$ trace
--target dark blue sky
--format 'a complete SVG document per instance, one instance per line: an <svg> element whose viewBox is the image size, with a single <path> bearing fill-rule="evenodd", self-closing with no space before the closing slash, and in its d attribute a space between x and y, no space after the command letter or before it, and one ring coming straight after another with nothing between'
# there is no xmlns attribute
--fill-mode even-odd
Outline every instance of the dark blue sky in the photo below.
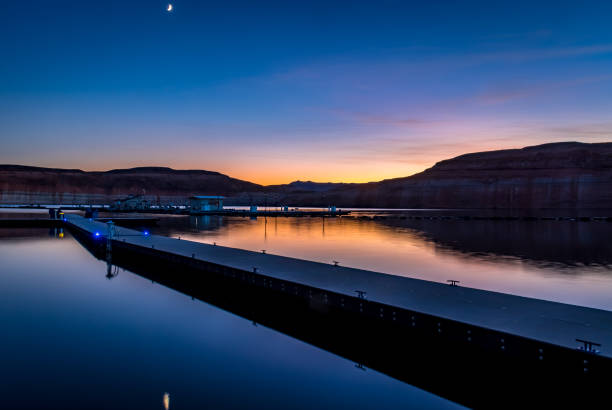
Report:
<svg viewBox="0 0 612 410"><path fill-rule="evenodd" d="M470 151L513 147L565 140L600 141L612 140L612 2L421 2L391 1L361 2L225 2L175 1L172 13L166 12L167 2L151 1L35 1L3 2L0 18L0 162L91 169L151 165L211 169L258 182L287 182L294 179L361 181L408 175L448 157Z"/></svg>

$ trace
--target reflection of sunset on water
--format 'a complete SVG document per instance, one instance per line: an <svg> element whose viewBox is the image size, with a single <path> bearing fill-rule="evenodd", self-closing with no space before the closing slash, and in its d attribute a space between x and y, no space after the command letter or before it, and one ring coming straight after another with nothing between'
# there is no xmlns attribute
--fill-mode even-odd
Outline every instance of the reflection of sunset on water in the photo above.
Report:
<svg viewBox="0 0 612 410"><path fill-rule="evenodd" d="M538 226L524 223L510 224L503 222L418 222L391 218L384 220L360 219L351 217L333 218L260 218L256 219L219 217L205 217L170 219L172 223L163 222L157 232L185 239L256 251L264 249L269 253L328 263L338 260L341 265L446 283L450 279L460 280L465 286L603 308L612 308L607 293L612 291L612 283L606 276L612 265L611 250L606 244L606 224L587 224L575 225L541 222Z"/></svg>
<svg viewBox="0 0 612 410"><path fill-rule="evenodd" d="M110 281L105 277L107 261L95 257L66 230L64 240L51 235L48 229L5 229L0 237L0 287L4 292L0 302L0 316L3 326L2 347L2 370L8 375L3 382L5 409L35 409L56 408L80 410L93 408L108 409L288 409L302 410L336 408L359 410L379 408L461 408L445 399L373 369L355 370L353 361L285 333L283 328L272 328L258 321L260 317L243 317L232 306L230 311L126 270ZM215 287L213 293L232 296Z"/></svg>

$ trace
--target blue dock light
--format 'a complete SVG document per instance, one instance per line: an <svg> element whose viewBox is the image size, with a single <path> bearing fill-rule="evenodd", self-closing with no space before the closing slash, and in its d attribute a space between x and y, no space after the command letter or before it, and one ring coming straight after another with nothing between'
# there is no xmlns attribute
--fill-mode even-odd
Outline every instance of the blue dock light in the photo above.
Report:
<svg viewBox="0 0 612 410"><path fill-rule="evenodd" d="M98 237L100 236L100 232L95 232L95 236Z"/></svg>
<svg viewBox="0 0 612 410"><path fill-rule="evenodd" d="M147 231L145 231L143 232L144 236L148 236L149 234L149 232Z"/></svg>

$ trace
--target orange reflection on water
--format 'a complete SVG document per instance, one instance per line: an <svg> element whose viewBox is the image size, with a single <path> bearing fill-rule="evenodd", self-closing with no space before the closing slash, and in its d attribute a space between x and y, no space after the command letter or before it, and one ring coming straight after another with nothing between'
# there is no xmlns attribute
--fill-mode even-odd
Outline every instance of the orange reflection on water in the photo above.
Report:
<svg viewBox="0 0 612 410"><path fill-rule="evenodd" d="M585 238L605 237L609 231L594 231L596 225L582 224L578 228L557 223L536 225L517 222L488 222L484 225L478 222L433 222L426 224L392 219L383 221L348 217L338 218L267 218L191 217L190 227L165 227L161 233L186 239L251 250L329 263L339 261L340 265L365 269L445 283L450 279L458 280L465 286L607 309L612 310L612 301L608 296L612 290L612 261L595 259L591 264L588 259L595 252L612 255L609 249L593 249L597 243L608 243L604 240L591 243L579 243ZM569 253L568 248L574 253L567 262L563 257ZM579 229L590 229L586 233Z"/></svg>
<svg viewBox="0 0 612 410"><path fill-rule="evenodd" d="M170 402L170 397L169 393L165 392L163 396L163 405L165 410L169 410Z"/></svg>

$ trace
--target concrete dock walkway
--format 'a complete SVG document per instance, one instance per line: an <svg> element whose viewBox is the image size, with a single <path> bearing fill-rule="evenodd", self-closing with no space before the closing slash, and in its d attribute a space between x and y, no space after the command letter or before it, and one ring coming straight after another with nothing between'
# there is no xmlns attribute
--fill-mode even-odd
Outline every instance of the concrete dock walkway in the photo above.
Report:
<svg viewBox="0 0 612 410"><path fill-rule="evenodd" d="M148 235L131 229L116 227L114 240L135 246L224 266L246 272L254 272L268 277L316 288L353 298L358 297L357 291L365 292L365 300L474 326L575 350L581 346L577 339L591 341L601 345L599 356L612 358L612 312L554 302L415 279L274 255L153 235ZM71 214L66 214L67 224L104 241L108 230L106 224ZM504 338L500 347L504 349Z"/></svg>

